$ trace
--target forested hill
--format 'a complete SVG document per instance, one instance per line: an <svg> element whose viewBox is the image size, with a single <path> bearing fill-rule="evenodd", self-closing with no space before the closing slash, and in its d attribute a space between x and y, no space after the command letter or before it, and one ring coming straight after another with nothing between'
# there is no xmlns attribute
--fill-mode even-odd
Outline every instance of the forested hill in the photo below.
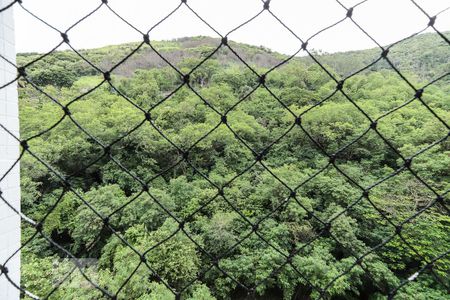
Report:
<svg viewBox="0 0 450 300"><path fill-rule="evenodd" d="M42 299L85 300L104 299L101 293L87 282L86 277L118 299L155 300L229 300L233 299L334 300L380 300L397 291L395 300L449 300L450 272L450 215L450 139L449 131L450 109L449 76L423 89L421 96L383 62L347 79L339 92L333 79L307 57L298 57L266 74L264 83L225 46L184 79L146 44L138 51L110 74L108 80L74 53L67 51L56 52L26 68L27 77L19 79L20 136L27 148L20 160L22 213L40 225L35 227L23 221L21 257L21 286ZM419 36L393 48L389 55L408 80L418 87L431 80L449 72L449 47L435 34ZM184 74L188 73L220 43L217 39L199 37L151 43ZM317 56L332 73L346 76L380 56L377 49ZM263 48L230 42L232 48L261 74L287 57ZM84 56L105 71L128 55L137 43L79 51ZM62 247L78 258L86 258L82 273L69 273L73 265ZM18 58L19 65L37 58L38 54L20 54ZM251 288L257 297L246 297Z"/></svg>
<svg viewBox="0 0 450 300"><path fill-rule="evenodd" d="M431 80L450 71L450 48L442 38L434 33L427 33L406 40L392 47L389 53L390 60L403 72L415 74L419 80ZM64 86L71 82L74 76L93 75L97 72L73 52L65 51L59 51L40 62L31 66L31 76L43 83L52 79L58 79L52 82L61 81ZM219 39L207 37L188 37L170 41L159 41L153 42L154 48L169 61L175 65L189 58L199 61L213 51L220 43ZM357 70L366 66L380 57L380 48L373 49L325 54L318 55L319 61L329 66L341 76L346 76ZM126 44L109 46L96 49L80 50L80 53L97 66L104 70L109 69L133 50L139 43L130 43ZM230 42L232 47L240 57L251 65L266 68L273 66L288 56L274 52L269 49L240 43ZM114 71L116 75L130 76L138 69L146 69L158 67L164 67L168 65L150 47L145 46ZM224 46L214 57L221 64L227 65L234 64L242 64L236 56ZM18 54L18 63L24 63L37 58L40 54L32 53ZM379 70L391 67L383 60L373 66L368 70ZM314 62L308 57L297 57L294 58L310 65ZM443 34L450 38L450 31ZM442 82L449 82L448 78ZM49 69L48 62L52 65Z"/></svg>
<svg viewBox="0 0 450 300"><path fill-rule="evenodd" d="M450 72L450 48L446 41L441 38L437 33L426 33L406 40L392 47L389 52L389 57L395 66L401 71L415 74L421 79L426 80L430 80ZM330 54L321 56L321 60L340 73L346 75L357 69L363 68L380 56L380 48L375 48L366 50L345 52ZM379 70L391 67L384 61L376 65L370 70ZM450 39L450 32L443 32L444 36ZM449 83L449 78L445 82Z"/></svg>

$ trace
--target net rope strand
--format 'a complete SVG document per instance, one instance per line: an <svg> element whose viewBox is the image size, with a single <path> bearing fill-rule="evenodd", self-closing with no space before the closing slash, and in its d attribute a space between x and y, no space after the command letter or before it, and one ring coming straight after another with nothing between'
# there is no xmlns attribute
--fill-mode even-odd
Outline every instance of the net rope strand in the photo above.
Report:
<svg viewBox="0 0 450 300"><path fill-rule="evenodd" d="M449 47L450 41L435 25L436 20L447 8L432 16L414 0L409 1L429 20L423 29L384 47L353 18L353 13L370 0L361 1L348 8L340 0L334 0L343 10L343 15L303 40L271 9L270 0L262 1L254 14L223 35L189 4L187 0L182 0L147 30L140 29L124 17L106 0L102 0L65 30L60 30L27 8L21 0L14 0L0 8L0 14L15 6L58 34L63 39L49 50L20 67L0 54L0 59L17 69L17 77L1 85L0 90L22 79L38 92L61 108L63 115L49 127L24 140L20 139L0 122L1 129L22 145L20 154L4 175L0 173L0 183L15 168L26 152L58 179L62 192L40 220L34 220L14 208L0 190L0 200L26 223L35 228L35 232L19 248L0 264L0 276L4 276L11 285L30 298L39 299L36 295L14 282L9 275L8 262L38 236L44 238L55 250L70 258L73 266L43 299L49 298L77 269L88 283L107 298L117 299L141 266L145 266L152 275L180 300L183 292L213 269L217 271L253 296L259 286L276 277L284 268L289 267L313 290L317 291L320 299L328 299L327 292L339 278L347 275L358 265L379 291L392 300L399 290L425 272L430 272L439 284L450 290L448 286L434 270L435 263L449 255L449 250L433 258L425 258L402 234L405 225L409 224L433 207L438 206L449 214L450 210L444 200L450 190L440 194L414 170L411 164L418 156L447 141L450 134L450 126L423 98L424 91L450 74L442 74L418 89L389 58L389 51L396 45L413 38L431 27ZM78 258L42 231L47 218L60 204L67 193L72 193L102 224L102 228L84 252L89 255L89 250L101 237L103 229L107 230L135 255L140 260L116 291L111 291L101 286L86 274ZM156 47L150 37L152 31L174 15L179 9L188 9L196 19L214 32L219 40L217 45L185 74ZM107 10L125 25L142 36L142 41L105 71L70 43L70 32L89 18L94 18L100 9ZM148 47L180 77L176 88L146 109L116 86L111 77L114 71L125 63L143 47ZM64 43L98 75L104 77L98 84L73 98L65 105L38 86L27 74L27 69L55 52ZM332 92L298 114L291 110L266 82L267 76L273 71L290 62L302 51L337 85ZM299 42L297 50L261 74L246 61L228 40L228 36L251 23L266 12ZM109 86L122 99L142 113L141 120L112 141L106 143L86 129L71 113L70 106L103 86ZM323 33L348 20L358 30L368 37L381 52L373 61L344 77L334 75L315 53L309 50L308 43ZM202 95L191 82L192 75L223 48L229 50L244 67L248 69L255 85L223 113ZM214 126L186 147L176 144L152 118L152 111L167 101L182 88L187 88L210 110L218 117ZM274 137L261 149L254 149L234 128L226 116L260 89L266 91L292 118L292 122L285 131ZM345 84L351 78L369 69L381 61L386 62L389 66L411 90L410 98L376 118L372 118L345 90ZM336 95L340 95L367 119L369 126L361 133L332 153L326 150L302 122L302 118L312 110L321 106ZM449 133L406 158L377 127L378 122L413 102L419 102ZM74 188L71 181L102 159L110 162L142 187L130 200L106 214L99 211ZM53 130L64 121L68 120L85 136L102 149L101 154L86 163L82 162L77 170L65 176L34 152L29 142ZM236 141L254 155L254 159L234 176L221 185L215 183L197 167L190 157L198 144L222 127L230 131ZM142 252L135 248L116 227L111 219L146 194L167 216L178 224L177 229L164 239ZM223 253L217 256L210 253L186 230L185 224L212 203L221 200L240 217L247 227L247 232ZM148 125L179 154L177 160L148 179L144 179L130 169L113 153L118 143L128 137L140 128ZM210 264L184 286L177 289L164 280L148 262L145 256L181 232L203 254L210 260ZM273 172L265 161L272 149L276 145L295 129L300 130L321 155L327 158L327 162L293 188ZM383 142L404 164L398 169L367 186L361 185L338 164L339 156L371 132L377 135ZM216 192L185 218L178 217L152 192L151 184L181 164L185 164L197 175L206 181ZM234 182L258 166L264 170L284 188L284 197L272 210L253 221L244 214L223 191ZM371 199L371 191L379 185L404 172L411 175L434 195L435 199L399 223L395 223ZM345 246L337 235L332 232L334 222L363 202L367 202L395 232L373 247L357 251ZM360 193L349 205L327 220L322 219L300 201L300 189L313 179L329 170L333 170ZM252 286L246 285L220 265L222 259L251 237L255 236L263 243L283 257L283 261L265 277ZM326 236L333 240L354 259L350 266L337 275L322 288L316 285L293 264L293 259L317 240ZM299 248L286 251L275 245L260 232L261 225L272 215L280 212L293 201L307 213L307 218L315 220L320 227L313 229L316 233ZM421 264L416 272L393 288L381 285L364 259L379 250L396 237L400 239L403 246L410 250Z"/></svg>

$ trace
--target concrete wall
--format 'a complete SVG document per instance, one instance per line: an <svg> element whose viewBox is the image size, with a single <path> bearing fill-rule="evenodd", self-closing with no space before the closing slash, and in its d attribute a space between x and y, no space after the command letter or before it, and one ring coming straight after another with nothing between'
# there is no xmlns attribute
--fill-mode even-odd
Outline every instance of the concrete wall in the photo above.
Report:
<svg viewBox="0 0 450 300"><path fill-rule="evenodd" d="M0 198L0 264L3 264L10 255L20 247L20 217L12 210ZM7 87L0 90L0 123L18 137L19 133L18 105L17 90L17 84L13 83ZM15 64L15 50L13 12L13 8L10 8L0 13L0 54ZM18 142L0 127L0 179L12 165L18 157L20 151ZM19 166L17 165L4 179L0 181L0 189L3 198L20 211L20 187ZM7 281L4 275L0 275L0 300L6 300L19 299L19 291ZM0 86L15 78L16 74L16 69L1 58L0 59ZM8 275L13 281L19 285L20 281L20 252L8 262L6 266L9 270ZM11 0L0 0L0 8L11 2Z"/></svg>

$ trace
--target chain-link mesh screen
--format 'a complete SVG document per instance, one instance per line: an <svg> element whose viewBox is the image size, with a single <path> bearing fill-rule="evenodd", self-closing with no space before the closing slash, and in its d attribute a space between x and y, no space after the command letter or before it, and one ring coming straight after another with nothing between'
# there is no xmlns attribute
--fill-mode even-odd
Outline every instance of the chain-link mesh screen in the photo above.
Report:
<svg viewBox="0 0 450 300"><path fill-rule="evenodd" d="M271 8L270 1L261 2L258 12L226 34L219 32L185 0L145 32L139 29L105 0L66 30L56 28L27 8L27 1L15 1L0 9L0 14L12 8L22 10L60 36L60 42L46 54L31 54L14 64L2 56L3 61L17 68L17 77L1 83L1 89L18 83L21 102L40 98L41 120L22 120L20 141L3 123L0 128L20 142L22 152L13 166L21 162L23 172L41 179L39 183L22 178L22 212L14 211L21 217L23 236L21 247L1 263L1 275L26 298L132 299L203 299L222 298L301 299L368 299L372 296L407 299L402 292L410 286L419 294L421 288L413 284L422 278L425 286L440 293L429 295L431 299L448 296L449 284L448 204L449 146L448 104L432 102L448 94L448 58L442 62L443 73L429 76L426 84L419 84L391 58L396 46L406 43L427 29L433 28L440 47L446 51L450 47L449 36L435 28L439 15L430 15L414 1L404 1L429 19L423 30L387 46L381 46L352 16L371 1L363 1L351 7L342 6L341 17L307 38L298 36ZM142 36L142 42L123 46L120 53L106 62L72 45L71 32L101 11L106 11ZM308 44L339 25L349 21L356 30L374 43L373 60L343 75L334 70L332 56L311 51ZM218 35L188 64L181 65L183 49L177 55L167 55L160 42L152 40L152 32L175 15L178 10L186 10ZM242 30L263 15L270 18L298 42L298 50L290 56L275 55L261 67L240 45L228 39L230 33ZM141 83L146 89L128 85L126 77L115 75L126 73L145 51L160 61L151 66L165 69L160 85L166 84L165 90L155 96L147 94L148 83L143 72ZM312 70L320 75L317 81L328 88L307 93L307 86L300 93L304 105L295 104L289 93L298 83L289 83L279 73L298 61L302 54L306 73ZM381 100L377 112L359 96L376 79L387 85L394 77L399 92L395 101ZM236 72L223 79L235 88L215 92L207 86L218 77L208 77L211 60L220 61L226 54L238 66ZM92 80L89 84L52 90L45 86L66 78L76 67ZM22 282L15 282L7 275L11 270L8 262L16 255L23 256ZM56 74L46 73L38 78L29 74L59 61L74 61L72 65ZM398 118L405 110L420 111L429 125L425 128L421 120ZM418 136L398 136L401 126L412 126L420 131ZM50 144L63 148L66 143L72 144L73 150L61 150L56 160ZM193 125L185 122L197 112L204 120ZM377 77L357 77L381 69L388 70ZM102 180L122 187L102 190ZM253 119L239 112L242 107L254 111ZM98 112L96 123L89 119L88 109ZM61 224L70 224L70 231L59 231ZM379 99L385 99L387 88L379 90ZM29 282L39 276L42 287ZM48 264L44 257L60 258ZM65 43L71 50L57 51ZM262 94L266 102L254 103ZM444 92L429 95L436 87ZM233 95L230 101L220 101L229 94ZM1 200L8 205L8 198L0 194ZM9 171L0 175L0 181L8 176ZM107 262L103 257L105 253L112 253ZM170 200L162 185L171 191ZM32 207L46 208L36 213ZM98 183L87 187L87 180Z"/></svg>

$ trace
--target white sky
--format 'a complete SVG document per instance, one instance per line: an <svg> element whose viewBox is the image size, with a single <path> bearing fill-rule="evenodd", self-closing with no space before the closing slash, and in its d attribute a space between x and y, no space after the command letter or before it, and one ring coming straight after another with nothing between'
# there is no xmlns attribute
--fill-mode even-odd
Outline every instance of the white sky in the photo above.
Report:
<svg viewBox="0 0 450 300"><path fill-rule="evenodd" d="M429 19L409 0L369 0L354 9L353 18L381 44L388 44L421 30L427 25ZM347 12L334 0L272 0L270 4L271 10L300 37L304 39L344 17ZM142 40L142 36L123 22L104 6L100 10L67 33L71 43L75 48L93 48L108 45ZM262 7L262 0L187 0L190 6L223 35L260 11ZM255 45L262 45L285 54L291 54L300 48L299 42L268 13L266 11L255 20L230 35L228 39ZM72 24L100 4L101 0L23 0L23 5L28 9L63 32ZM16 34L16 47L18 52L48 51L61 41L60 34L36 20L16 5L15 10ZM146 31L178 5L181 0L109 0L109 5L128 21L142 31ZM362 33L349 19L337 26L318 35L309 42L309 48L332 52L371 48L376 45ZM183 5L179 11L149 33L152 40L167 40L180 37L202 35L219 37L205 25ZM431 16L450 6L450 0L416 0ZM450 30L450 9L438 16L435 26L442 31ZM360 0L340 0L348 7L356 4Z"/></svg>

